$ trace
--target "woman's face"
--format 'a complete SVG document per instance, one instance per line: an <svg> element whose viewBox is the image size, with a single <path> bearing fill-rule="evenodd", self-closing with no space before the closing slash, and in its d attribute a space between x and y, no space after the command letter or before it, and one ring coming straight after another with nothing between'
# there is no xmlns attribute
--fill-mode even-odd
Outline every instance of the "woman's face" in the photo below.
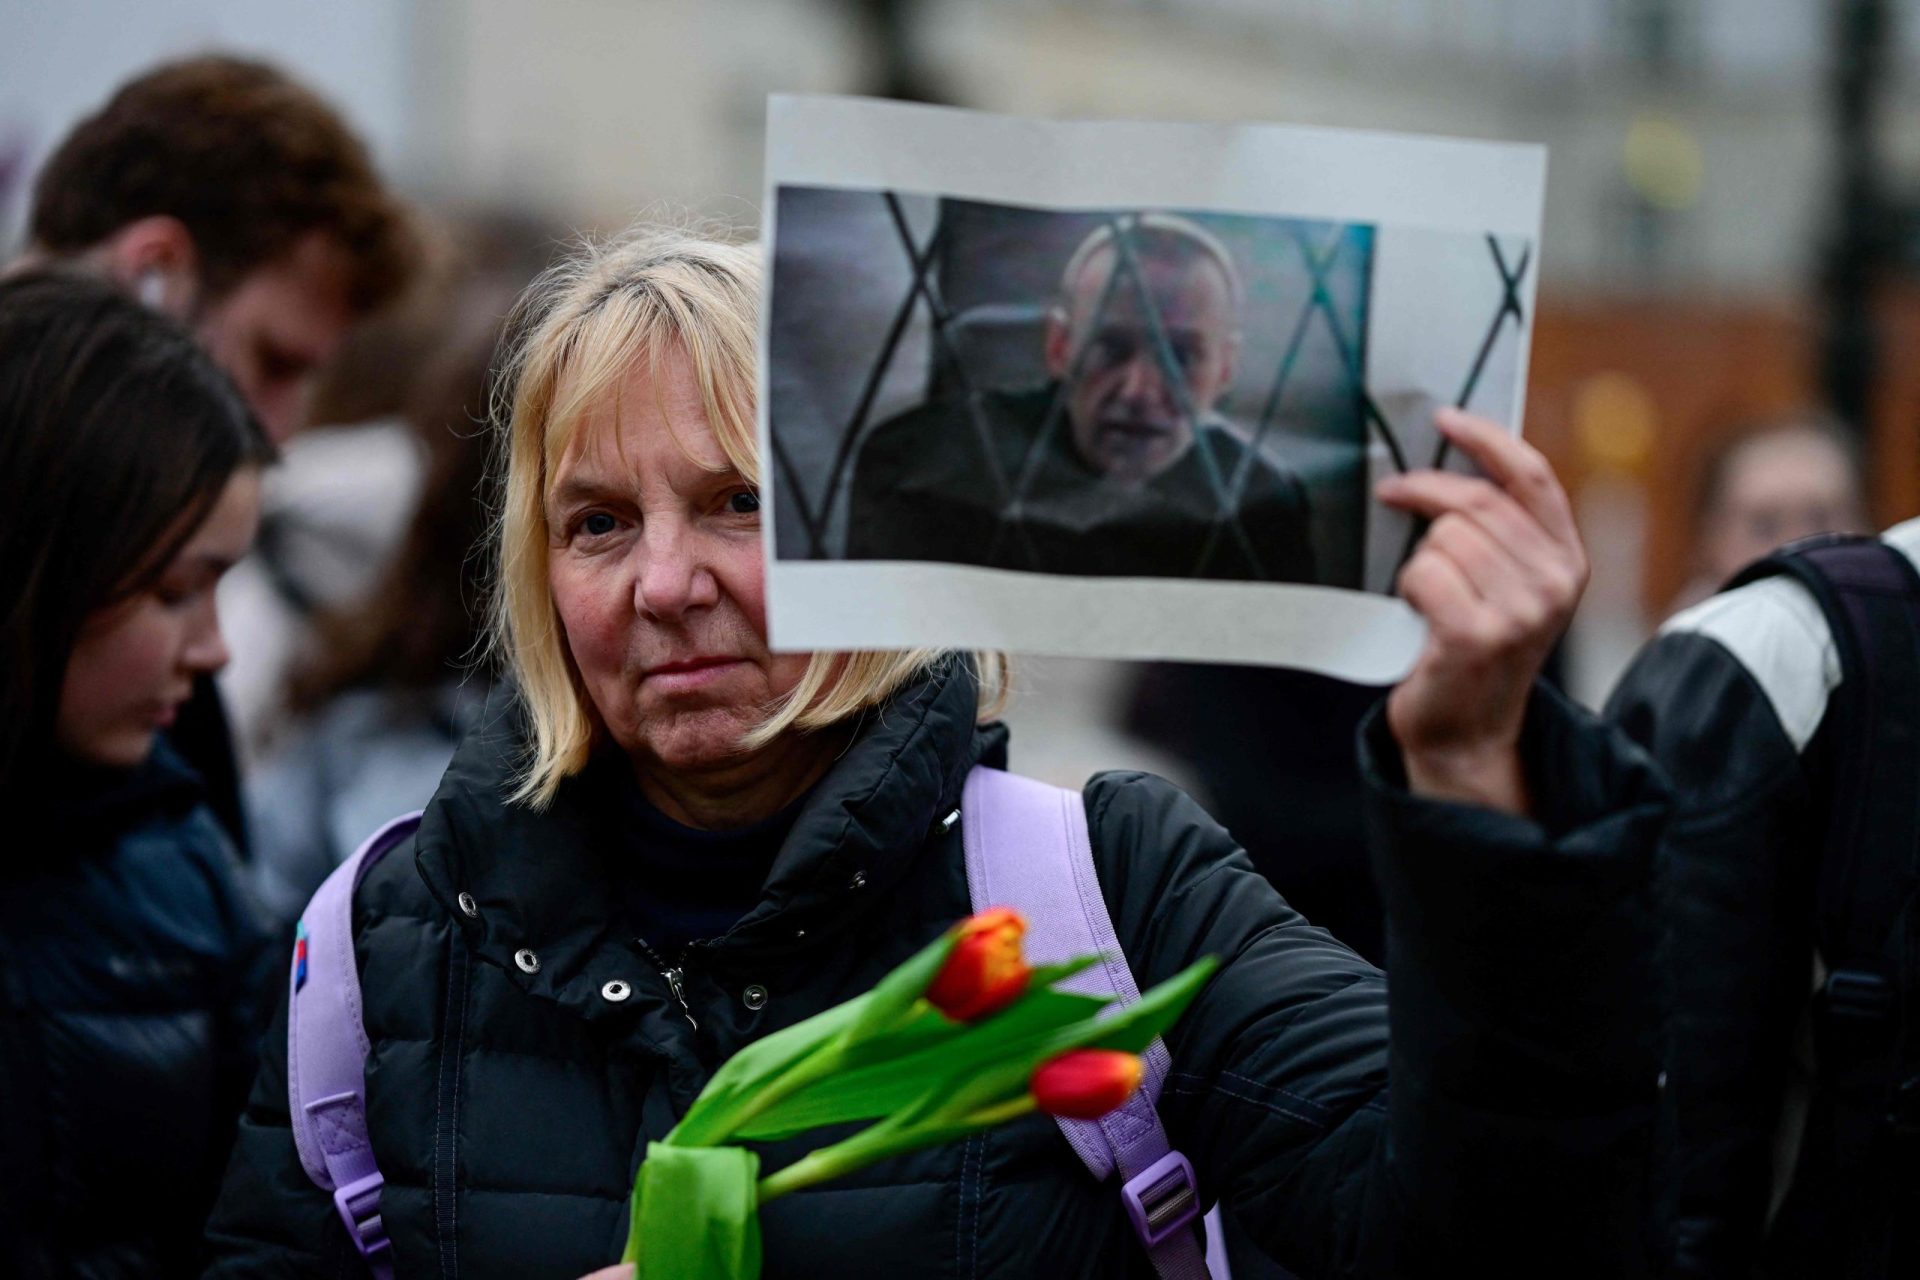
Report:
<svg viewBox="0 0 1920 1280"><path fill-rule="evenodd" d="M221 575L248 550L258 524L260 483L257 470L249 466L233 475L201 526L185 541L152 586L91 614L84 622L66 667L56 718L56 742L67 755L91 763L128 767L141 763L151 751L155 734L169 726L198 676L219 670L229 658L215 611L214 588Z"/></svg>
<svg viewBox="0 0 1920 1280"><path fill-rule="evenodd" d="M797 685L810 655L771 653L766 642L761 527L757 495L727 460L708 424L697 383L684 354L663 352L656 374L643 361L581 426L575 444L550 477L546 496L550 587L576 668L609 735L641 769L689 777L738 763L740 738L764 718L770 705Z"/></svg>

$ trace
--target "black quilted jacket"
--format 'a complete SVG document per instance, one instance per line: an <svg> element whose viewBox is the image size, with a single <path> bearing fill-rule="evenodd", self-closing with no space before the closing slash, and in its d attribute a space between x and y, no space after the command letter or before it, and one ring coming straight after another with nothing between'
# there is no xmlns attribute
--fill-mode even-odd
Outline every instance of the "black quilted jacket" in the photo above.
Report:
<svg viewBox="0 0 1920 1280"><path fill-rule="evenodd" d="M1226 964L1169 1036L1174 1071L1161 1108L1173 1139L1259 1243L1301 1275L1633 1275L1641 1268L1640 1191L1655 1077L1645 869L1665 800L1634 750L1559 702L1540 701L1526 740L1545 823L1418 801L1399 786L1377 735L1368 751L1373 833L1392 926L1392 1005L1383 976L1288 909L1221 828L1168 783L1136 774L1101 774L1085 791L1098 868L1119 939L1143 988L1209 952ZM362 885L355 915L370 1037L369 1114L400 1276L574 1278L619 1256L636 1159L672 1125L720 1061L744 1043L858 993L969 908L958 830L940 831L970 765L1004 759L1004 731L974 727L971 674L952 668L907 691L869 723L807 801L755 907L733 930L686 955L688 1016L613 913L602 813L568 789L540 816L498 799L517 738L505 715L463 745L419 831ZM904 1157L769 1205L763 1220L767 1277L1061 1277L1147 1274L1113 1187L1094 1184L1049 1121L1036 1116L970 1140ZM329 1200L305 1180L287 1126L282 1026L274 1030L211 1232L221 1277L334 1276L351 1257ZM778 1168L808 1142L766 1147L762 1168ZM600 994L617 977L636 989L618 1004ZM524 947L542 959L530 977L511 958ZM742 999L751 985L770 993L762 1008ZM462 891L477 899L477 919L457 907Z"/></svg>
<svg viewBox="0 0 1920 1280"><path fill-rule="evenodd" d="M1819 855L1829 820L1834 745L1848 728L1831 697L1842 679L1833 636L1811 593L1788 577L1775 577L1725 592L1672 618L1634 661L1608 703L1607 714L1658 761L1675 792L1673 815L1657 856L1668 912L1663 969L1673 1003L1656 1205L1673 1276L1694 1280L1793 1280L1901 1274L1886 1250L1920 1248L1910 1191L1875 1170L1839 1167L1831 1108L1815 1084L1810 1012L1815 983L1814 924ZM1885 541L1920 561L1920 520L1888 529Z"/></svg>
<svg viewBox="0 0 1920 1280"><path fill-rule="evenodd" d="M277 962L238 887L230 845L202 800L198 779L162 745L137 772L53 777L15 797L37 821L17 820L0 849L0 1275L27 1280L179 1277L197 1274L201 1229L215 1195L257 1053L260 964Z"/></svg>

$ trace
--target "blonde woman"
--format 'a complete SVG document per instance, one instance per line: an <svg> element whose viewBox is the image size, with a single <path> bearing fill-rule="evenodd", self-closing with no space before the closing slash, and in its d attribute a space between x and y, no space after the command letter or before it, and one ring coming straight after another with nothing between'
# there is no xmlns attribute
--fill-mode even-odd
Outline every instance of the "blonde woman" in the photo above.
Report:
<svg viewBox="0 0 1920 1280"><path fill-rule="evenodd" d="M580 254L530 290L509 366L497 624L511 685L459 751L413 840L374 868L354 901L367 1033L368 1126L385 1185L380 1205L398 1275L576 1277L619 1257L636 1162L725 1058L748 1042L858 993L970 907L958 831L943 823L971 766L1004 764L1000 659L975 653L775 654L767 645L753 404L760 269L753 248L652 229ZM1301 1275L1408 1275L1474 1264L1481 1275L1524 1264L1555 1275L1631 1273L1637 1264L1635 1169L1654 1082L1643 861L1663 806L1632 750L1532 683L1586 573L1562 491L1536 453L1490 425L1455 416L1444 427L1493 479L1416 475L1382 494L1435 520L1401 587L1433 625L1425 653L1364 734L1379 867L1392 926L1394 1001L1383 976L1286 907L1221 828L1168 783L1137 774L1101 774L1084 791L1102 889L1128 963L1144 987L1209 952L1226 963L1174 1032L1162 1116L1203 1183L1260 1245ZM770 1203L763 1216L767 1276L1106 1276L1150 1273L1114 1189L1094 1183L1050 1121L1032 1119ZM331 1200L304 1176L288 1128L283 1019L273 1034L211 1234L217 1276L330 1275L358 1266ZM777 1142L762 1152L770 1172L797 1152Z"/></svg>

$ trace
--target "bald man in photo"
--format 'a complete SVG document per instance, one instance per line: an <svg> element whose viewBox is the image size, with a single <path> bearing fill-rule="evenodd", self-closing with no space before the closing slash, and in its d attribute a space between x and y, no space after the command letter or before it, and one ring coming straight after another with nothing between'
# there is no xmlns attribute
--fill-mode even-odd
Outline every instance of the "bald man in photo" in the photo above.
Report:
<svg viewBox="0 0 1920 1280"><path fill-rule="evenodd" d="M930 402L879 425L862 445L855 468L849 515L847 559L942 561L1067 574L1310 582L1315 578L1306 493L1298 476L1252 447L1214 411L1233 383L1240 345L1241 277L1226 247L1196 223L1168 214L1142 214L1097 228L1070 256L1044 327L1042 357L1050 379L1035 389L981 393L971 410L964 400Z"/></svg>

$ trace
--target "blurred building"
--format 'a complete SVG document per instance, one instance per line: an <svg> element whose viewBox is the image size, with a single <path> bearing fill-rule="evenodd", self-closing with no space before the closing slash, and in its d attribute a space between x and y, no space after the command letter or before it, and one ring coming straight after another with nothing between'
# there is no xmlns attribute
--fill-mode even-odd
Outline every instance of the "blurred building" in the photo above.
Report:
<svg viewBox="0 0 1920 1280"><path fill-rule="evenodd" d="M1802 282L1833 178L1826 95L1833 11L1858 0L1195 0L548 0L344 0L320 9L229 0L76 0L52 6L5 0L0 19L0 146L26 155L25 171L76 117L130 71L161 56L219 43L283 61L337 99L403 181L498 205L524 203L598 225L618 223L653 201L749 220L758 206L761 116L768 91L874 92L907 60L921 89L963 105L1046 115L1285 121L1534 140L1552 147L1546 266L1554 286L1782 287ZM1920 85L1900 83L1886 113L1889 158L1920 156ZM1916 0L1885 0L1896 65L1920 55ZM23 205L18 174L0 214L16 230Z"/></svg>

